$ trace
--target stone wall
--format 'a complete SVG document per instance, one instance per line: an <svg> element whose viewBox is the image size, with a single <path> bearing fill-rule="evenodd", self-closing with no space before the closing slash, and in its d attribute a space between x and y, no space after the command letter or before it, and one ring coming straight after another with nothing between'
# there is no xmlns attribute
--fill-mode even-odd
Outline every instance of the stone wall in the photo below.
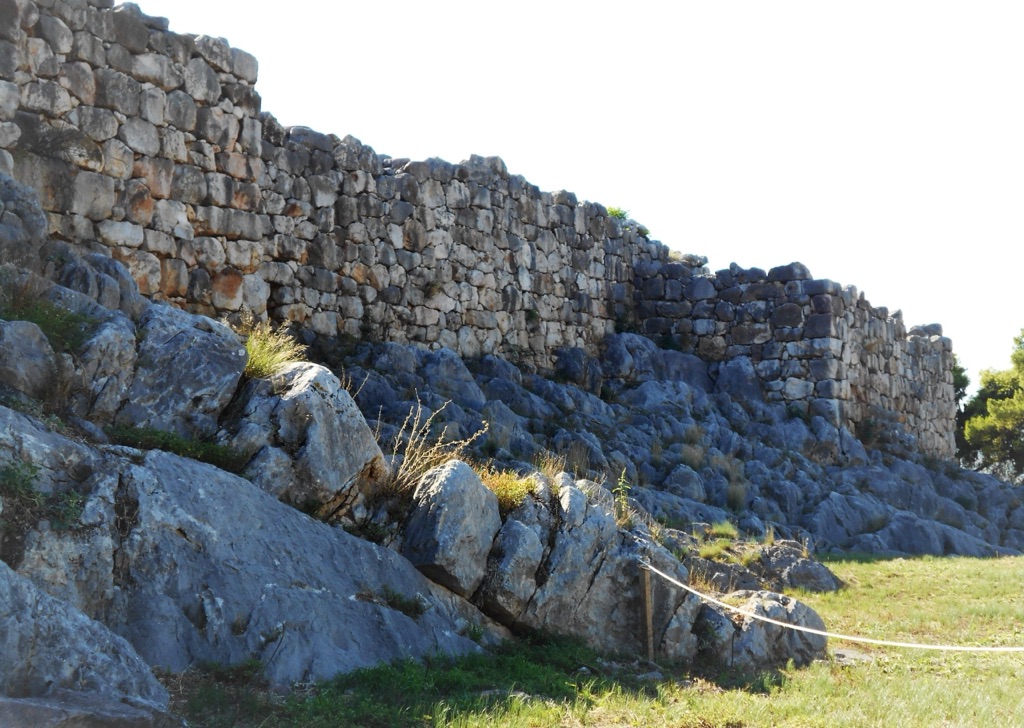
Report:
<svg viewBox="0 0 1024 728"><path fill-rule="evenodd" d="M820 415L833 422L850 425L869 438L895 423L918 437L919 446L925 451L950 458L955 451L954 432L956 406L952 381L953 347L938 325L913 328L908 335L900 313L874 307L854 288L812 278L806 267L796 262L768 270L734 266L710 276L699 259L684 263L638 265L638 318L641 331L664 346L694 353L708 361L719 362L749 357L770 401L782 402L802 414Z"/></svg>
<svg viewBox="0 0 1024 728"><path fill-rule="evenodd" d="M899 416L929 452L952 453L952 393L949 342L938 336L905 338L902 323L829 281L812 281L802 267L789 273L729 270L708 276L699 258L670 263L667 248L648 238L645 228L565 192L543 193L497 159L475 157L461 164L386 158L349 136L344 139L299 127L285 129L260 108L256 59L217 38L170 33L165 20L104 0L0 0L0 168L38 190L53 236L122 260L146 295L217 317L251 309L257 316L295 322L320 334L378 338L452 349L468 358L491 352L547 369L561 346L595 351L605 333L631 327L714 361L749 355L772 397L855 426L880 413Z"/></svg>

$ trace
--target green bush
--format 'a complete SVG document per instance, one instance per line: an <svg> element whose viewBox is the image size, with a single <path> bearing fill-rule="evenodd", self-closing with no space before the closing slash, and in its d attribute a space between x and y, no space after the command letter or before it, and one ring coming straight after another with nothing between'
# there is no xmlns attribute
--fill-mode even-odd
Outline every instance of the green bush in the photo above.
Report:
<svg viewBox="0 0 1024 728"><path fill-rule="evenodd" d="M629 211L622 208L614 207L608 207L607 210L609 216L618 219L623 220L628 219Z"/></svg>

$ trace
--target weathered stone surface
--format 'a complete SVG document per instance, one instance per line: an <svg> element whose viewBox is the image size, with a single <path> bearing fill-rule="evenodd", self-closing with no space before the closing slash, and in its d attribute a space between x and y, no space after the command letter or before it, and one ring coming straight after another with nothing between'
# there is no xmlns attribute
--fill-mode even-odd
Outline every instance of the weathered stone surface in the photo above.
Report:
<svg viewBox="0 0 1024 728"><path fill-rule="evenodd" d="M196 316L165 306L151 306L142 316L138 324L140 339L135 373L126 403L116 416L119 424L173 431L188 438L212 435L217 430L217 419L234 392L247 359L244 347L235 334L224 325L202 316Z"/></svg>
<svg viewBox="0 0 1024 728"><path fill-rule="evenodd" d="M38 268L38 253L44 241L47 230L47 220L40 206L36 192L30 187L20 183L8 176L0 174L0 202L4 211L0 219L0 262L11 262L32 270Z"/></svg>
<svg viewBox="0 0 1024 728"><path fill-rule="evenodd" d="M55 354L46 337L36 324L25 321L0 321L0 382L33 398L42 399L54 392L57 387L57 366Z"/></svg>
<svg viewBox="0 0 1024 728"><path fill-rule="evenodd" d="M184 84L186 92L197 101L207 103L215 103L220 99L221 87L216 72L201 58L194 58L188 62L184 72Z"/></svg>
<svg viewBox="0 0 1024 728"><path fill-rule="evenodd" d="M254 455L244 473L257 486L286 503L324 518L345 514L377 490L388 473L388 467L372 433L348 393L334 375L324 367L309 363L295 363L284 368L270 379L252 380L241 393L240 413L232 423L230 441L235 448ZM268 467L277 462L278 468Z"/></svg>
<svg viewBox="0 0 1024 728"><path fill-rule="evenodd" d="M78 360L70 387L68 410L77 416L102 424L110 423L127 395L136 363L135 328L127 317L119 312L104 317L77 354Z"/></svg>
<svg viewBox="0 0 1024 728"><path fill-rule="evenodd" d="M519 520L510 517L502 526L496 538L490 555L491 563L488 568L488 577L480 592L482 607L486 612L503 624L514 624L521 616L537 588L536 577L544 555L545 546L540 539L539 529L532 529Z"/></svg>
<svg viewBox="0 0 1024 728"><path fill-rule="evenodd" d="M395 660L441 653L458 654L480 650L476 643L458 634L470 624L479 624L488 642L507 634L479 615L470 605L429 582L399 555L351 536L284 505L246 481L201 463L153 450L134 463L123 459L110 460L92 484L86 509L90 527L74 532L49 533L33 548L44 554L58 549L89 554L97 567L68 576L62 569L36 565L31 578L84 603L133 644L147 663L179 672L198 660L234 664L254 657L266 663L265 675L273 685L284 687L296 681L323 680L340 673ZM423 603L425 612L413 618L386 604L389 591ZM112 588L105 595L96 592L91 580L105 578Z"/></svg>
<svg viewBox="0 0 1024 728"><path fill-rule="evenodd" d="M813 592L830 592L838 590L843 584L825 565L808 557L802 544L790 541L778 541L771 546L762 548L759 553L759 558L751 562L750 569L767 582L771 591L781 591L785 589L802 589Z"/></svg>
<svg viewBox="0 0 1024 728"><path fill-rule="evenodd" d="M26 578L14 572L5 563L0 563L0 635L0 646L5 657L0 663L0 695L15 697L41 696L54 689L95 692L113 700L126 699L161 710L167 708L168 698L166 691L153 676L149 668L126 640L67 604L51 597ZM0 716L10 709L0 702Z"/></svg>
<svg viewBox="0 0 1024 728"><path fill-rule="evenodd" d="M746 669L755 669L783 665L792 659L797 666L805 666L816 660L827 658L827 639L822 636L789 629L745 616L733 642L733 654L732 665ZM736 592L735 597L746 597L747 601L740 605L740 609L761 616L820 631L825 631L825 624L815 611L798 600L771 592Z"/></svg>
<svg viewBox="0 0 1024 728"><path fill-rule="evenodd" d="M133 76L142 81L150 83L166 91L171 91L181 86L184 81L184 75L167 56L154 53L146 53L134 57Z"/></svg>
<svg viewBox="0 0 1024 728"><path fill-rule="evenodd" d="M182 725L180 720L161 711L129 705L117 700L94 693L64 690L50 690L46 697L16 698L0 697L0 724L8 726L32 726L36 728L114 728L178 728Z"/></svg>
<svg viewBox="0 0 1024 728"><path fill-rule="evenodd" d="M96 105L105 108L133 117L138 114L141 86L138 81L122 73L112 69L100 68L95 71L96 91Z"/></svg>
<svg viewBox="0 0 1024 728"><path fill-rule="evenodd" d="M129 148L142 155L154 157L160 152L160 139L157 129L152 123L139 118L131 118L120 126L119 137Z"/></svg>
<svg viewBox="0 0 1024 728"><path fill-rule="evenodd" d="M558 494L558 522L554 527L550 550L545 554L544 567L547 578L538 588L516 623L517 627L549 629L578 636L605 649L632 651L639 649L642 632L640 621L640 577L638 560L648 559L658 568L686 583L686 570L664 550L618 529L610 508L610 494L599 495L594 486L587 486L595 495L591 497L575 486L563 485ZM657 581L653 592L655 633L661 636L656 645L657 653L673 659L690 659L697 646L691 630L700 603L675 587Z"/></svg>
<svg viewBox="0 0 1024 728"><path fill-rule="evenodd" d="M497 498L480 480L474 471L465 463L453 460L426 473L413 494L413 507L405 525L406 533L402 554L430 579L463 596L471 596L484 579L487 559L494 538L501 526Z"/></svg>
<svg viewBox="0 0 1024 728"><path fill-rule="evenodd" d="M119 262L100 254L89 254L79 258L69 251L62 251L60 255L69 257L68 262L62 267L58 279L61 285L84 294L106 308L113 310L120 310L132 320L137 320L150 305L149 301L141 296L137 285L127 269Z"/></svg>

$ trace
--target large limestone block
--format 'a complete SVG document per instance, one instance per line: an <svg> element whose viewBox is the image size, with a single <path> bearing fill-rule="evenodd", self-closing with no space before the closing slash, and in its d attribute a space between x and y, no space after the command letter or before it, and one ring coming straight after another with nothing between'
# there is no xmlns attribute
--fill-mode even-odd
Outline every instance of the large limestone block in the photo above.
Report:
<svg viewBox="0 0 1024 728"><path fill-rule="evenodd" d="M738 628L715 607L703 610L698 631L704 635L710 652L724 664L746 670L763 669L785 665L791 658L797 666L805 666L816 660L827 658L827 638L762 621L751 616L744 616ZM767 591L737 591L730 596L747 599L737 609L785 623L825 632L826 627L820 616L806 604L790 597Z"/></svg>
<svg viewBox="0 0 1024 728"><path fill-rule="evenodd" d="M0 205L4 211L0 219L0 262L11 262L34 268L38 265L38 252L45 239L47 228L47 219L41 207L35 190L0 172Z"/></svg>
<svg viewBox="0 0 1024 728"><path fill-rule="evenodd" d="M422 375L427 381L433 391L463 407L478 410L486 403L487 399L460 357L450 349L443 348L429 353L424 359Z"/></svg>
<svg viewBox="0 0 1024 728"><path fill-rule="evenodd" d="M36 324L24 321L0 321L0 382L33 398L43 399L53 392L56 386L57 363L55 354L44 334Z"/></svg>
<svg viewBox="0 0 1024 728"><path fill-rule="evenodd" d="M402 659L479 651L479 645L462 635L471 624L483 627L485 643L509 636L466 602L430 582L398 554L357 538L288 507L245 480L207 465L156 450L130 459L110 456L101 475L91 481L83 518L88 524L74 531L48 532L30 544L23 569L33 580L85 606L131 642L146 662L179 672L199 660L235 664L250 659L262 660L270 684L283 688L294 682L329 679L337 674ZM62 550L71 559L77 548L82 557L73 571L45 556Z"/></svg>
<svg viewBox="0 0 1024 728"><path fill-rule="evenodd" d="M180 728L183 724L181 720L165 713L134 706L95 693L54 690L45 697L22 698L18 699L0 697L0 726L31 726L35 728L137 728Z"/></svg>
<svg viewBox="0 0 1024 728"><path fill-rule="evenodd" d="M536 576L544 554L544 545L536 531L515 518L509 518L502 526L494 543L488 577L480 592L483 608L488 614L504 624L513 624L522 614L537 588Z"/></svg>
<svg viewBox="0 0 1024 728"><path fill-rule="evenodd" d="M0 652L4 657L0 662L0 695L15 697L41 696L54 689L78 690L99 693L115 700L129 698L138 703L160 709L167 708L168 698L166 691L153 676L149 668L127 641L67 604L48 595L28 579L14 572L0 561Z"/></svg>
<svg viewBox="0 0 1024 728"><path fill-rule="evenodd" d="M609 506L610 495L588 484L587 492L576 486L562 484L558 497L558 521L552 534L553 544L541 567L544 577L537 579L537 588L524 612L514 624L520 628L541 629L577 636L602 649L635 653L641 649L643 637L640 560L648 560L658 569L685 583L688 577L686 569L665 550L633 532L620 529ZM656 652L673 659L691 659L697 647L692 628L700 603L676 587L657 579L651 585Z"/></svg>
<svg viewBox="0 0 1024 728"><path fill-rule="evenodd" d="M170 307L153 305L143 314L138 325L140 338L135 375L125 404L117 415L117 424L173 431L184 437L211 436L216 430L218 417L233 396L247 360L245 348L235 334L226 326L203 316L193 315Z"/></svg>
<svg viewBox="0 0 1024 728"><path fill-rule="evenodd" d="M241 395L241 412L231 426L230 442L238 449L256 454L243 474L261 489L302 510L326 517L344 514L378 488L388 469L374 436L353 400L337 378L324 366L304 362L290 365L270 378L250 381Z"/></svg>
<svg viewBox="0 0 1024 728"><path fill-rule="evenodd" d="M501 525L497 497L480 480L471 467L461 461L453 460L432 470L422 478L413 495L413 508L407 521L403 555L432 580L463 596L471 596L484 579L488 554Z"/></svg>

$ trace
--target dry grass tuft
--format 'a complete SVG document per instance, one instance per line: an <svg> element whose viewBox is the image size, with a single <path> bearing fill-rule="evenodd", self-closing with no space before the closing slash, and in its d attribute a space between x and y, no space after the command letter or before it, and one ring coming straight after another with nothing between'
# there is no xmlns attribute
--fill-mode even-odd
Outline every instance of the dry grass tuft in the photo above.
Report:
<svg viewBox="0 0 1024 728"><path fill-rule="evenodd" d="M268 322L257 322L252 313L247 311L242 316L241 324L234 330L245 338L245 345L249 356L243 375L249 378L267 378L273 375L289 364L305 360L306 347L297 342L294 337L281 327L276 329Z"/></svg>
<svg viewBox="0 0 1024 728"><path fill-rule="evenodd" d="M521 476L513 471L497 469L491 463L477 470L481 480L498 497L499 509L503 517L520 506L531 494L535 493L538 487L537 481L531 476Z"/></svg>
<svg viewBox="0 0 1024 728"><path fill-rule="evenodd" d="M472 443L488 431L488 423L484 422L482 429L464 439L448 441L446 437L447 426L442 427L439 434L435 432L439 423L437 419L451 401L447 402L428 416L424 417L425 408L417 397L416 405L411 408L391 444L390 450L395 457L396 463L391 476L381 490L389 497L410 495L424 475L430 470L452 459L465 459L465 452Z"/></svg>

